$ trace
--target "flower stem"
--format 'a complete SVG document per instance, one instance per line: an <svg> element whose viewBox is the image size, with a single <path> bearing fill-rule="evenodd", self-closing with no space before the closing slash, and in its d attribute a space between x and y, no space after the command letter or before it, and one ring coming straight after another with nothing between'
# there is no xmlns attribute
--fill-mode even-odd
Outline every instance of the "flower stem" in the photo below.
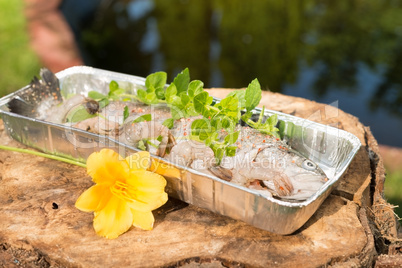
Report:
<svg viewBox="0 0 402 268"><path fill-rule="evenodd" d="M86 168L86 164L79 162L78 161L66 158L60 156L52 155L31 150L29 149L25 149L13 147L6 146L4 145L0 145L0 149L18 152L30 154L38 156L47 158L64 162Z"/></svg>

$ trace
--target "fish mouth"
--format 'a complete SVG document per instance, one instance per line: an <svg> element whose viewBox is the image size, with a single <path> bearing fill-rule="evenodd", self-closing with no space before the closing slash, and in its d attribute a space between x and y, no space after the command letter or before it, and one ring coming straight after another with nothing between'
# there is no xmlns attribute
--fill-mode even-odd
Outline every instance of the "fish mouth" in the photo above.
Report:
<svg viewBox="0 0 402 268"><path fill-rule="evenodd" d="M314 174L307 172L303 172L305 173L298 173L293 175L295 176L292 176L295 180L299 182L303 182L307 183L310 182L319 182L324 183L328 181L329 180L327 177L327 176L320 174Z"/></svg>

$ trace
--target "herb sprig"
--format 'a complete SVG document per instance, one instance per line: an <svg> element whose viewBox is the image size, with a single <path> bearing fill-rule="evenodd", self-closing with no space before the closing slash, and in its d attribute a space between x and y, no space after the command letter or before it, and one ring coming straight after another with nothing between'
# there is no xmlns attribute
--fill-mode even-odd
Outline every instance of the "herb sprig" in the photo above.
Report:
<svg viewBox="0 0 402 268"><path fill-rule="evenodd" d="M140 90L137 97L145 103L152 104L164 102L171 108L172 118L165 122L169 127L173 127L173 120L183 118L202 115L203 118L197 119L192 122L191 129L191 138L203 142L213 150L217 163L221 161L224 156L234 156L236 149L235 143L239 136L239 131L236 131L236 125L242 120L251 126L266 134L275 135L277 130L275 126L277 122L277 118L268 119L265 123L261 122L264 111L262 111L258 122L252 122L251 117L254 109L259 103L261 99L261 88L257 79L253 80L248 86L246 90L239 90L231 93L219 102L214 103L213 97L203 89L203 83L198 80L190 81L190 76L188 68L179 73L166 90L162 90L162 86L166 83L166 73L159 72L149 75L146 79L146 90ZM243 117L240 113L245 110Z"/></svg>
<svg viewBox="0 0 402 268"><path fill-rule="evenodd" d="M235 143L239 136L239 131L236 131L236 126L241 120L263 133L279 137L277 128L275 127L278 121L277 115L270 116L264 123L262 121L265 108L263 108L261 113L257 122L252 121L253 109L255 109L261 100L261 87L257 79L254 79L248 86L246 90L237 90L232 92L219 102L215 103L213 97L208 92L203 89L204 83L199 80L190 81L190 76L188 68L186 68L176 76L171 84L166 87L167 75L165 72L158 72L148 75L145 82L145 89L138 89L135 98L144 103L149 105L163 103L167 104L170 108L172 118L167 119L163 124L170 128L174 126L174 120L202 115L202 118L193 121L191 127L191 138L203 142L212 149L215 155L216 161L218 165L224 156L234 156L236 149ZM124 90L120 89L117 83L112 80L108 97L98 93L90 93L89 96L98 100L106 102L111 99L117 99L124 95Z"/></svg>
<svg viewBox="0 0 402 268"><path fill-rule="evenodd" d="M136 95L128 94L128 90L122 87L115 81L111 81L109 84L109 90L107 95L101 93L96 91L92 91L88 92L88 98L97 101L99 106L99 110L107 106L111 101L120 100L125 101L134 99L138 99ZM67 115L66 118L66 122L74 123L98 116L101 114L97 113L93 113L88 111L87 103L74 107ZM123 115L125 120L129 115L128 107L126 105Z"/></svg>

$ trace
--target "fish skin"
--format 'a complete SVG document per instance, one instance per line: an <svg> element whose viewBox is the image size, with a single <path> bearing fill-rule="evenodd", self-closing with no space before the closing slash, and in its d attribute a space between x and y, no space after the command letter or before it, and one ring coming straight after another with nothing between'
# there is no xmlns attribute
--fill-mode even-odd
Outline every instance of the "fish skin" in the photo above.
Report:
<svg viewBox="0 0 402 268"><path fill-rule="evenodd" d="M236 144L238 148L234 157L225 157L222 161L221 166L232 171L233 177L232 182L238 184L245 186L249 185L254 180L261 182L262 190L267 189L275 196L285 199L303 200L309 197L319 190L327 180L327 176L318 165L290 148L286 142L277 138L267 135L261 133L257 130L249 127L240 127L240 133L239 138Z"/></svg>
<svg viewBox="0 0 402 268"><path fill-rule="evenodd" d="M170 133L174 136L177 143L189 142L190 146L180 152L179 147L173 147L172 152L167 158L174 163L187 165L206 174L212 174L227 181L252 189L265 196L276 196L284 199L303 200L309 197L319 190L328 178L318 165L291 149L284 141L268 135L263 134L252 128L238 125L237 130L241 132L236 143L237 149L234 157L224 156L219 166L215 165L212 150L203 143L194 142L190 140L192 122L200 117L176 119ZM62 123L59 119L66 116L62 114L71 110L71 106L83 104L87 99L83 96L75 101L65 101L65 108L58 106L62 101L58 79L52 72L44 68L40 72L42 79L34 78L27 89L29 93L18 96L11 100L8 105L10 111L23 115L40 119L48 119L53 122ZM161 123L170 116L169 109L165 107L155 107L138 103L116 102L111 103L99 112L103 117L119 125L124 129L123 114L124 108L128 106L131 119L146 114L152 114L155 122ZM192 151L193 160L181 162L174 158L175 151L181 154ZM87 120L93 125L92 121L100 119L95 117ZM51 115L57 115L57 120L49 116L49 110ZM222 138L227 134L223 131L219 134ZM82 129L88 129L85 124ZM195 146L195 150L190 147ZM304 163L309 163L310 167Z"/></svg>
<svg viewBox="0 0 402 268"><path fill-rule="evenodd" d="M219 166L211 165L213 154L211 149L202 143L191 142L189 138L189 134L191 130L191 123L196 118L188 118L186 119L181 119L175 122L175 128L171 130L175 137L178 144L182 142L187 142L191 144L183 146L183 150L175 149L173 146L172 152L181 155L185 149L185 154L190 155L190 150L192 155L199 154L198 159L184 160L181 157L169 156L169 160L182 165L187 164L192 168L215 176L238 185L250 188L265 196L269 196L273 195L282 199L293 200L305 200L319 190L327 180L327 176L318 165L290 148L286 142L272 136L260 133L258 130L245 126L237 125L237 130L240 131L238 140L235 144L237 147L235 157L230 157L224 156ZM221 135L223 138L226 134L223 130ZM192 151L187 147L194 146ZM201 153L204 149L204 156Z"/></svg>
<svg viewBox="0 0 402 268"><path fill-rule="evenodd" d="M210 175L214 175L222 179L244 187L250 188L262 195L267 196L273 196L288 200L304 200L311 196L321 188L328 179L326 175L318 165L294 150L292 150L286 142L278 138L268 135L260 133L258 130L245 126L238 125L236 130L240 131L239 138L235 144L237 147L235 157L224 156L219 166L213 165L214 159L212 150L203 143L195 142L190 139L191 129L192 122L201 117L193 117L191 118L182 118L174 121L174 127L170 130L174 137L177 144L186 143L180 147L172 147L172 153L166 158L170 161L176 164L187 166ZM306 169L303 164L311 162L314 168ZM187 156L192 155L193 159L183 159L183 155ZM223 130L221 134L222 139L227 134ZM252 183L258 182L257 186Z"/></svg>

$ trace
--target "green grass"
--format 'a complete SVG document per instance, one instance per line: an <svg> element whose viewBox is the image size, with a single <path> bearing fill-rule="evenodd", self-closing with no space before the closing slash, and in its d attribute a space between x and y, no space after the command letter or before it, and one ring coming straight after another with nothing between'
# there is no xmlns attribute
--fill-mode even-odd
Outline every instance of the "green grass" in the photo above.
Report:
<svg viewBox="0 0 402 268"><path fill-rule="evenodd" d="M387 201L391 204L396 206L400 206L394 209L395 212L401 219L402 217L402 169L393 172L387 173L384 187L384 191Z"/></svg>
<svg viewBox="0 0 402 268"><path fill-rule="evenodd" d="M28 36L26 20L23 12L24 4L22 0L0 0L0 84L0 97L1 97L26 85L30 82L33 76L39 74L40 64L38 57L29 46L29 36Z"/></svg>

